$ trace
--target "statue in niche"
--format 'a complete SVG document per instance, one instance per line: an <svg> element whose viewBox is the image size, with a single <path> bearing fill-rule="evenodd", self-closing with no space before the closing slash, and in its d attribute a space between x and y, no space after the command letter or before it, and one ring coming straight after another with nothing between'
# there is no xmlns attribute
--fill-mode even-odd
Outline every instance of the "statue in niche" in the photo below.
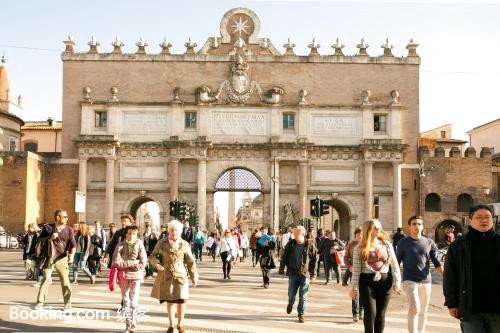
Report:
<svg viewBox="0 0 500 333"><path fill-rule="evenodd" d="M295 208L291 202L286 202L284 206L284 225L287 226L293 225L295 222L296 209Z"/></svg>
<svg viewBox="0 0 500 333"><path fill-rule="evenodd" d="M397 90L392 90L390 94L391 100L391 105L395 105L399 104L399 91Z"/></svg>

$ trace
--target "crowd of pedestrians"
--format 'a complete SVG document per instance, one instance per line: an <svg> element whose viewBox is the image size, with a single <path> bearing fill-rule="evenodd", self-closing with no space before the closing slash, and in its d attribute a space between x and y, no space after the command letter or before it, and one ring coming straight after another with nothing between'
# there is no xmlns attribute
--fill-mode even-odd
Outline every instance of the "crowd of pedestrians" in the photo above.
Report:
<svg viewBox="0 0 500 333"><path fill-rule="evenodd" d="M362 319L365 333L383 333L385 325L385 317L392 295L404 292L407 299L407 317L408 333L424 333L432 287L431 264L442 277L445 302L451 316L460 320L461 330L465 333L500 332L500 286L500 236L493 227L492 210L487 206L479 205L471 208L468 232L456 238L451 228L447 231L446 242L449 247L444 266L438 259L435 241L424 235L424 219L419 216L410 217L407 228L409 236L405 236L401 227L391 238L383 229L380 220L369 220L354 230L353 239L347 243L337 238L335 231L318 229L317 235L301 226L289 227L280 235L272 228L261 227L250 232L250 237L237 227L208 233L198 225L194 227L174 220L155 231L148 223L142 232L135 224L133 217L127 214L122 216L120 230L112 222L107 232L98 220L91 224L81 222L68 226L68 213L61 209L54 211L54 222L41 225L29 224L24 239L23 257L27 279L36 281L39 288L36 299L36 308L41 310L46 302L53 270L59 275L65 310L71 310L71 283L77 284L80 269L88 278L90 284L95 284L98 273L117 274L122 298L120 310L131 315L126 317L126 332L134 332L137 328L136 310L139 304L139 293L143 279L156 277L150 296L167 303L168 332L174 332L174 319L177 312L176 329L184 333L184 317L189 297L189 281L193 287L198 284L199 277L196 265L202 262L204 253L214 262L220 258L222 272L221 281L230 281L233 268L250 257L253 268L258 266L262 275L262 287L268 289L271 284L272 270L288 278L287 314L292 313L298 292L297 315L299 323L304 323L308 294L312 283L320 275L320 267L324 267L325 285L332 281L350 287L348 293L352 301L352 316L354 323ZM107 266L111 271L103 271L103 265Z"/></svg>

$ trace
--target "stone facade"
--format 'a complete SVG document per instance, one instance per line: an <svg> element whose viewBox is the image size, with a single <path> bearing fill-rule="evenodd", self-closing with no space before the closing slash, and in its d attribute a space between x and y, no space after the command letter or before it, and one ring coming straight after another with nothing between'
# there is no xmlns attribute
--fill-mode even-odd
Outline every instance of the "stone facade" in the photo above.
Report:
<svg viewBox="0 0 500 333"><path fill-rule="evenodd" d="M186 43L186 54L170 54L169 43L164 41L161 54L147 54L144 40L137 43L138 51L134 54L121 54L121 41L117 40L112 53L99 53L96 39L91 40L89 52L77 53L72 38L65 40L66 49L63 53L63 158L79 162L78 188L87 194L87 212L79 219L116 221L121 213L129 212L141 195L159 203L162 218L167 219L168 201L179 198L196 204L202 227L212 228L214 224L213 194L218 190L217 182L226 171L233 169L248 170L259 179L263 202L263 223L278 227L281 206L290 201L302 217L309 216L309 200L317 195L324 199L334 199L345 235L370 216L373 195L379 195L381 203L380 218L387 229L393 230L417 210L418 198L413 183L418 171L417 163L419 67L420 61L414 41L408 43L408 57L393 57L388 41L382 46L384 55L372 57L366 53L367 45L362 41L356 56L344 56L338 44L333 55L320 55L315 41L310 45L311 53L306 56L294 55L292 43L285 44L286 53L280 54L268 38L259 38L260 20L251 10L236 8L226 13L221 22L221 37L210 38L197 52L192 41Z"/></svg>
<svg viewBox="0 0 500 333"><path fill-rule="evenodd" d="M468 209L471 205L491 203L492 175L492 160L489 148L482 148L479 155L473 147L466 148L465 156L461 155L457 146L449 155L445 155L445 149L441 147L431 151L426 147L420 147L421 163L421 191L420 195L421 205L421 214L424 218L425 224L425 232L430 236L436 239L437 243L442 242L444 233L449 225L454 225L456 232L463 232L467 223Z"/></svg>

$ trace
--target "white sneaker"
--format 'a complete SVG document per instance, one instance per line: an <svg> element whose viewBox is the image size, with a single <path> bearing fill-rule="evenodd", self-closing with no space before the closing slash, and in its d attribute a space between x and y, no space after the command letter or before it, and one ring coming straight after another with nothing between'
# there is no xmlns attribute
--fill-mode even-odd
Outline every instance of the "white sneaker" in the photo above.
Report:
<svg viewBox="0 0 500 333"><path fill-rule="evenodd" d="M40 287L40 283L38 282L37 282L33 284L32 287Z"/></svg>
<svg viewBox="0 0 500 333"><path fill-rule="evenodd" d="M36 304L34 308L36 310L42 310L44 308L44 304L39 302L39 303Z"/></svg>
<svg viewBox="0 0 500 333"><path fill-rule="evenodd" d="M64 311L71 311L72 309L71 303L66 303L64 306Z"/></svg>

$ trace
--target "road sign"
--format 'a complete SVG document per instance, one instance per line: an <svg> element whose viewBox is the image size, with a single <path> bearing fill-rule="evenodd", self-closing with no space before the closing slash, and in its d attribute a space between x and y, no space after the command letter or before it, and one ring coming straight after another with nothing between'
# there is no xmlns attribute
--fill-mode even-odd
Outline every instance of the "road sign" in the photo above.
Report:
<svg viewBox="0 0 500 333"><path fill-rule="evenodd" d="M75 191L75 212L78 213L85 213L86 211L86 193L79 191Z"/></svg>

